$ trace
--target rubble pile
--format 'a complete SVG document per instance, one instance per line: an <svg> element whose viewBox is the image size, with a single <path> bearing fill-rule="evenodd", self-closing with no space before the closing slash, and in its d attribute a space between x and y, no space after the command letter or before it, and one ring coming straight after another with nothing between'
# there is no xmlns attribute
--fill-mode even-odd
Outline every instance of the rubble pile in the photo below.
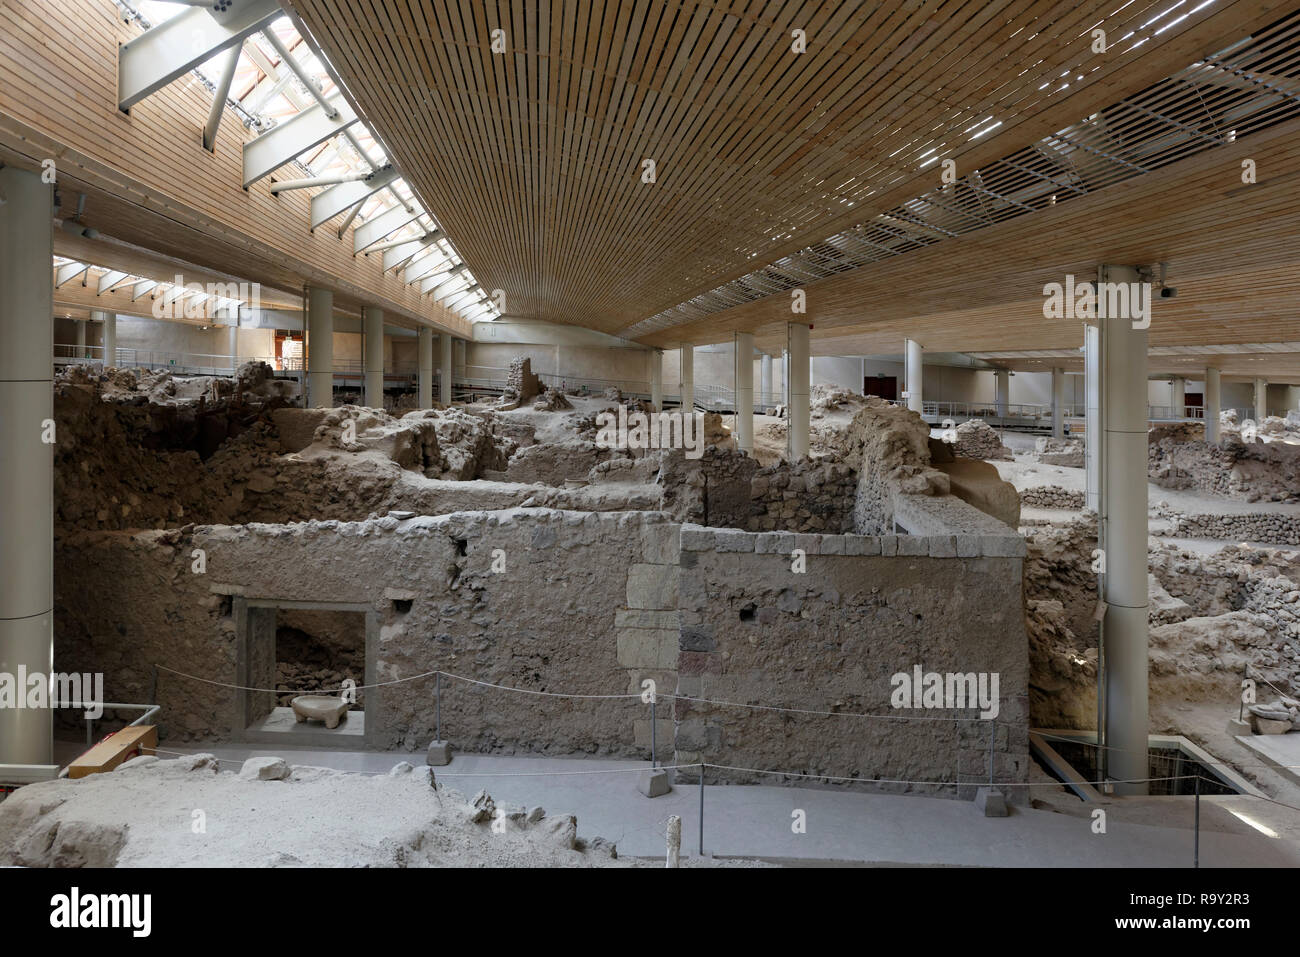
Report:
<svg viewBox="0 0 1300 957"><path fill-rule="evenodd" d="M1243 442L1240 435L1227 429L1218 443L1206 443L1203 438L1203 426L1177 424L1157 427L1150 430L1148 446L1148 473L1153 484L1170 489L1194 489L1248 502L1265 501L1285 502L1300 501L1300 446L1279 441L1266 441L1258 437Z"/></svg>
<svg viewBox="0 0 1300 957"><path fill-rule="evenodd" d="M1207 556L1156 541L1149 548L1149 606L1153 700L1234 699L1246 666L1288 694L1300 691L1300 555L1271 549L1231 545ZM1023 567L1031 666L1031 721L1042 726L1090 728L1095 725L1096 625L1095 521L1087 517L1067 524L1038 528L1026 535L1028 553Z"/></svg>
<svg viewBox="0 0 1300 957"><path fill-rule="evenodd" d="M570 410L574 407L564 393L557 388L552 387L547 389L538 396L533 403L533 409L540 411L547 411L552 412Z"/></svg>
<svg viewBox="0 0 1300 957"><path fill-rule="evenodd" d="M984 460L1013 460L1012 451L1002 444L997 432L981 419L970 419L955 427L956 441L952 445L952 451L956 455L968 458Z"/></svg>
<svg viewBox="0 0 1300 957"><path fill-rule="evenodd" d="M892 527L893 494L948 495L951 489L949 477L931 465L930 429L919 414L893 406L878 397L867 397L864 407L854 416L842 443L842 461L857 472L860 478L854 512L854 529L861 534L879 534L881 530Z"/></svg>
<svg viewBox="0 0 1300 957"><path fill-rule="evenodd" d="M444 480L471 480L491 469L505 469L511 455L533 439L530 427L488 414L475 415L456 409L415 411L400 418L355 406L321 409L293 409L267 367L249 363L236 379L209 378L198 380L122 369L104 375L73 366L55 382L55 503L57 524L85 529L167 528L190 524L234 524L325 519L355 520L402 505L404 473Z"/></svg>
<svg viewBox="0 0 1300 957"><path fill-rule="evenodd" d="M1079 468L1085 467L1085 446L1083 440L1070 438L1063 439L1041 436L1035 440L1035 453L1040 464Z"/></svg>

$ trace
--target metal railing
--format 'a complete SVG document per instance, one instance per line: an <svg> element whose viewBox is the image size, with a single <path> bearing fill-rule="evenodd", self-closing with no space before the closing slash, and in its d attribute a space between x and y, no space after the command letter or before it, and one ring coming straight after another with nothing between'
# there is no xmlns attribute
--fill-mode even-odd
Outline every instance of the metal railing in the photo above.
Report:
<svg viewBox="0 0 1300 957"><path fill-rule="evenodd" d="M119 347L115 353L114 366L120 368L144 368L200 375L229 375L244 363L252 361L264 362L277 372L300 373L305 371L305 363L301 357L270 356L235 356L227 354L209 354L132 349ZM104 359L104 346L81 346L66 344L55 344L53 356L54 365L103 363ZM365 372L363 359L334 359L333 368L334 374L361 378ZM418 371L415 361L400 361L385 369L385 376L414 377Z"/></svg>

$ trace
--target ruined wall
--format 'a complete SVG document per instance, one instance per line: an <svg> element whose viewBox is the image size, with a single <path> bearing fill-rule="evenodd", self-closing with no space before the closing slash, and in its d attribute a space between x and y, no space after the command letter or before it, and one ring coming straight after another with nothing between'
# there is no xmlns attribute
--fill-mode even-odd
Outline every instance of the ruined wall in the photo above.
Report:
<svg viewBox="0 0 1300 957"><path fill-rule="evenodd" d="M1067 509L1082 509L1086 503L1086 496L1084 491L1066 489L1058 485L1030 487L1020 491L1021 505L1033 507Z"/></svg>
<svg viewBox="0 0 1300 957"><path fill-rule="evenodd" d="M1202 514L1178 517L1170 534L1177 537L1204 538L1266 543L1281 545L1300 546L1300 516L1261 512L1249 513Z"/></svg>
<svg viewBox="0 0 1300 957"><path fill-rule="evenodd" d="M751 480L751 514L746 528L751 531L774 531L838 533L849 531L853 528L853 506L859 476L849 465L833 462L815 462L806 459L794 464L782 461L756 471Z"/></svg>
<svg viewBox="0 0 1300 957"><path fill-rule="evenodd" d="M655 513L580 513L538 509L345 523L329 521L286 525L208 526L168 532L88 533L59 541L56 558L56 669L105 671L107 698L145 701L154 663L215 681L237 684L235 611L240 599L364 604L380 617L373 681L388 681L436 669L510 687L593 695L639 693L642 673L654 671L666 688L675 685L676 527ZM647 709L636 699L577 701L503 692L443 679L443 734L464 750L638 755L637 729L648 739ZM169 740L239 733L239 693L163 672L158 685L162 732ZM379 709L377 745L421 749L434 736L434 681L430 678L371 691ZM191 570L195 547L207 555L204 574ZM504 552L505 572L491 571L496 549ZM675 619L670 639L664 635L667 617Z"/></svg>
<svg viewBox="0 0 1300 957"><path fill-rule="evenodd" d="M1154 428L1150 431L1148 449L1148 473L1153 483L1161 487L1174 489L1191 488L1243 501L1300 501L1300 446L1279 442L1250 441L1244 443L1232 434L1225 435L1218 444L1208 443L1196 436L1203 435L1203 425L1174 425Z"/></svg>
<svg viewBox="0 0 1300 957"><path fill-rule="evenodd" d="M660 479L664 488L662 509L676 521L694 523L713 527L748 528L751 514L752 481L758 468L756 460L738 451L708 445L699 459L687 459L682 449L664 450L661 459L662 465Z"/></svg>
<svg viewBox="0 0 1300 957"><path fill-rule="evenodd" d="M948 477L932 467L928 426L918 413L894 407L875 397L868 397L866 405L853 419L846 433L844 444L844 460L858 470L859 482L854 505L854 530L862 535L893 531L895 497L899 494L946 495L951 488Z"/></svg>
<svg viewBox="0 0 1300 957"><path fill-rule="evenodd" d="M763 711L692 700L676 701L676 763L706 762L755 769L778 769L819 776L949 782L949 787L898 785L887 788L954 796L953 781L973 785L986 779L990 723L924 720L974 716L974 711L892 709L890 676L920 665L928 672L998 672L1000 708L995 730L995 773L1004 781L1027 780L1028 657L1021 598L1021 540L1009 533L996 543L974 535L892 536L762 534L683 527L680 582L682 617L678 691L683 697L816 711L890 715L878 720ZM710 770L710 778L778 784L772 776ZM798 547L807 553L806 573L792 572L791 551Z"/></svg>

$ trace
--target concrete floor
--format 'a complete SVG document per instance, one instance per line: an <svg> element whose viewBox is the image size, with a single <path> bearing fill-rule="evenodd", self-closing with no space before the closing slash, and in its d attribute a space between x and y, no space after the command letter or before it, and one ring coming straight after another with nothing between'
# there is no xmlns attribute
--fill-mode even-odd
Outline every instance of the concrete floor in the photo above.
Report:
<svg viewBox="0 0 1300 957"><path fill-rule="evenodd" d="M1292 732L1279 735L1246 735L1236 737L1238 742L1280 773L1300 785L1300 733Z"/></svg>
<svg viewBox="0 0 1300 957"><path fill-rule="evenodd" d="M969 802L926 797L866 794L835 789L707 785L705 789L705 853L719 857L758 857L780 861L952 866L1191 867L1193 802L1182 798L1132 799L1107 805L1107 833L1094 834L1091 810L1081 804L1071 813L1018 807L1005 819L983 818ZM657 799L646 799L634 787L642 763L614 760L457 755L449 766L434 770L438 781L470 796L483 787L500 803L543 807L550 813L575 813L581 837L601 836L615 842L623 856L657 857L663 853L666 820L673 813L682 816L683 852L697 853L700 788L688 783ZM1300 867L1300 813L1247 796L1203 798L1200 846L1201 866ZM260 749L228 745L179 751L206 751L232 763L222 770L235 770L246 757L277 754L294 763L365 772L386 772L399 760L422 761L423 754ZM807 833L792 833L792 811L806 811Z"/></svg>

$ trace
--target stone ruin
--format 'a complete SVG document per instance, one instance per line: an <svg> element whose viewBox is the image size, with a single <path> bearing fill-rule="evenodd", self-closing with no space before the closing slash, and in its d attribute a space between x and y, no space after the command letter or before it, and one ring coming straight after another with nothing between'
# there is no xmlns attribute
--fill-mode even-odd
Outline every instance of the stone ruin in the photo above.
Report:
<svg viewBox="0 0 1300 957"><path fill-rule="evenodd" d="M966 458L984 460L1012 460L1013 456L1010 449L1003 445L998 433L981 419L969 419L955 427L956 440L952 445L954 454Z"/></svg>
<svg viewBox="0 0 1300 957"><path fill-rule="evenodd" d="M502 404L515 407L526 404L544 390L539 378L531 370L531 359L524 357L517 357L512 360L508 373L507 383L502 395Z"/></svg>

